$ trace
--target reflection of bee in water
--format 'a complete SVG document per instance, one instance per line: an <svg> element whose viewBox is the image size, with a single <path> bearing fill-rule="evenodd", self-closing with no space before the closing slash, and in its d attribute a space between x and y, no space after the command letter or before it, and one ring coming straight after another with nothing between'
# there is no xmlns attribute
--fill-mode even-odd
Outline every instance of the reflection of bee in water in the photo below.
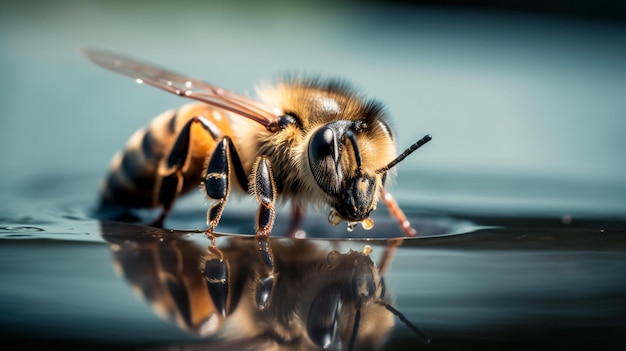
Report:
<svg viewBox="0 0 626 351"><path fill-rule="evenodd" d="M207 338L207 342L196 345L198 350L213 349L255 349L314 350L318 349L345 350L371 350L381 348L393 326L395 315L427 342L428 338L391 305L392 297L377 266L370 257L371 248L344 253L324 249L312 241L285 239L271 239L266 241L275 260L277 282L272 290L267 290L260 278L266 274L267 266L258 254L258 242L252 238L220 237L205 250L195 242L173 235L163 236L153 233L108 236L107 232L121 232L112 227L107 229L105 224L104 237L111 245L115 262L120 271L133 286L162 316L175 320L180 327L194 334ZM271 300L265 299L264 294L272 294ZM184 349L193 350L193 346L185 345ZM114 226L123 224L110 223Z"/></svg>
<svg viewBox="0 0 626 351"><path fill-rule="evenodd" d="M359 222L366 229L373 227L373 221L369 216L381 198L398 221L405 235L412 236L416 234L395 201L385 189L390 169L430 139L429 134L396 157L395 142L382 106L378 101L366 98L343 82L294 77L259 91L262 103L229 91L123 56L95 50L83 50L87 57L98 65L175 94L202 102L188 104L176 110L165 112L131 137L124 151L116 155L103 189L102 204L104 209L114 206L129 208L163 207L163 211L155 224L162 225L177 197L202 183L207 197L213 201L207 215L208 232L212 232L218 223L233 182L237 189L254 194L261 205L257 217L257 235L268 236L273 225L275 200L292 201L292 235L309 204L330 206L329 220L333 225L346 220L350 231Z"/></svg>

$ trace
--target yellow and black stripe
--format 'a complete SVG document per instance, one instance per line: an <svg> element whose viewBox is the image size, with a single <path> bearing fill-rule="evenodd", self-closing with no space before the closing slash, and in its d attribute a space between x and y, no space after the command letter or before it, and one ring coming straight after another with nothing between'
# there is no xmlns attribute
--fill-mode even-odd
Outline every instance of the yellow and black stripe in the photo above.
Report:
<svg viewBox="0 0 626 351"><path fill-rule="evenodd" d="M177 109L169 110L156 117L147 127L137 130L128 141L124 149L115 154L111 162L110 169L102 185L101 198L101 209L113 206L133 208L150 208L160 206L157 195L159 179L162 175L162 162L169 153L178 135L186 123L194 117L203 116L211 121L223 135L232 135L229 121L225 113L205 104L197 103L190 103ZM190 153L183 171L184 179L181 195L199 185L203 178L204 168L206 159L210 156L217 142L212 136L199 126L192 126L190 141Z"/></svg>

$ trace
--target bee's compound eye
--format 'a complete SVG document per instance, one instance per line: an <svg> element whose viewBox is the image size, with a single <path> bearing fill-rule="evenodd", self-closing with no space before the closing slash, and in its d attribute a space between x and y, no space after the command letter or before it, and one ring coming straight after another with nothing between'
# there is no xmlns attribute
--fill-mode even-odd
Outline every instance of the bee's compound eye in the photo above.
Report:
<svg viewBox="0 0 626 351"><path fill-rule="evenodd" d="M324 126L315 132L309 143L308 154L309 162L309 166L317 184L323 191L330 195L334 195L339 192L341 175L341 170L338 165L339 159L339 149L336 131L328 126Z"/></svg>
<svg viewBox="0 0 626 351"><path fill-rule="evenodd" d="M341 216L340 216L336 210L332 209L329 214L328 218L328 222L333 225L335 225L339 224L342 220Z"/></svg>
<svg viewBox="0 0 626 351"><path fill-rule="evenodd" d="M331 128L327 127L321 127L315 134L312 138L310 142L309 152L309 156L312 160L319 161L325 158L330 156L334 160L336 160L338 155L338 149L334 132Z"/></svg>

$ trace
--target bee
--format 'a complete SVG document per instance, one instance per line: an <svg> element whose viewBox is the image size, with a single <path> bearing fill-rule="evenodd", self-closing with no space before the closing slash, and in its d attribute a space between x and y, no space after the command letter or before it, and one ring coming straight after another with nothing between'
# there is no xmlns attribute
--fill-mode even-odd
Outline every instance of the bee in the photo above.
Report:
<svg viewBox="0 0 626 351"><path fill-rule="evenodd" d="M194 346L185 345L182 349L215 349L338 350L374 350L382 347L395 323L395 315L427 345L431 339L392 305L393 297L385 282L383 273L371 257L372 247L366 245L360 250L349 249L346 253L327 248L318 242L285 238L267 238L268 251L275 260L272 269L280 278L271 292L267 291L262 278L269 268L258 254L258 242L251 237L217 237L205 248L182 233L174 234L154 228L153 232L132 232L120 222L103 223L103 236L110 245L116 270L161 317L175 322L181 329L208 340ZM258 299L267 294L271 295L271 300Z"/></svg>
<svg viewBox="0 0 626 351"><path fill-rule="evenodd" d="M392 168L414 151L432 139L427 135L396 156L395 138L382 102L365 96L343 80L288 76L273 85L264 85L257 90L259 101L120 54L84 48L83 53L93 62L107 69L133 78L137 81L195 101L157 116L148 126L135 132L124 149L113 157L108 175L102 187L100 208L162 208L153 225L162 226L177 198L200 185L211 204L207 212L207 233L213 232L220 219L231 189L254 195L260 204L256 219L256 236L269 236L275 220L275 205L291 201L292 211L290 235L294 235L309 205L331 208L327 220L334 225L346 220L349 232L359 223L367 230L375 225L370 215L381 199L406 236L415 236L416 232L386 187Z"/></svg>

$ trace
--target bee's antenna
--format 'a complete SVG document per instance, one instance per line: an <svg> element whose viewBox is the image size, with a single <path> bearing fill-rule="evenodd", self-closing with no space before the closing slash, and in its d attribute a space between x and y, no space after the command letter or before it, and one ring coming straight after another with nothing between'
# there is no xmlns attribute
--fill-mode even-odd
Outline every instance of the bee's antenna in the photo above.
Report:
<svg viewBox="0 0 626 351"><path fill-rule="evenodd" d="M428 134L412 145L399 155L387 165L375 171L377 173L383 173L387 171L396 165L403 160L409 155L428 142L432 139L432 135Z"/></svg>
<svg viewBox="0 0 626 351"><path fill-rule="evenodd" d="M423 340L425 344L431 344L431 339L423 332L416 326L412 323L399 311L389 304L381 300L377 300L376 303L382 305L396 316L409 328L419 336Z"/></svg>

